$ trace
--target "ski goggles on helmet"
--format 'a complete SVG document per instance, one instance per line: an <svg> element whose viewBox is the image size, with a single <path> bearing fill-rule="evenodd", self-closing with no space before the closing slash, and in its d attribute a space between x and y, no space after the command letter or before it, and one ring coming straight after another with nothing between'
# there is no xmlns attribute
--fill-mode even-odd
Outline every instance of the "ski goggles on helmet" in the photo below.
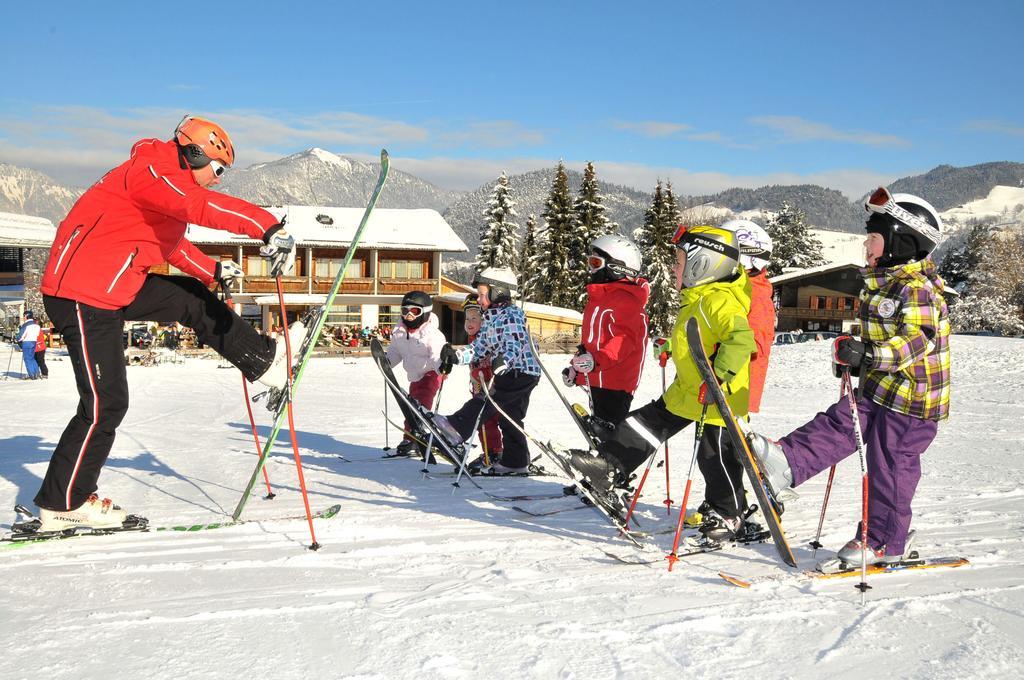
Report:
<svg viewBox="0 0 1024 680"><path fill-rule="evenodd" d="M879 186L868 198L864 204L866 210L871 213L888 215L936 243L942 239L939 230L922 218L899 206L887 188Z"/></svg>
<svg viewBox="0 0 1024 680"><path fill-rule="evenodd" d="M423 314L432 310L432 306L404 305L401 308L401 313L403 317L419 318Z"/></svg>
<svg viewBox="0 0 1024 680"><path fill-rule="evenodd" d="M687 225L683 224L679 224L675 233L671 239L671 243L677 246L677 247L681 247L680 242L687 231Z"/></svg>
<svg viewBox="0 0 1024 680"><path fill-rule="evenodd" d="M216 160L211 160L209 164L215 176L218 177L222 176L227 169L225 165L220 162Z"/></svg>
<svg viewBox="0 0 1024 680"><path fill-rule="evenodd" d="M592 273L599 270L605 266L607 262L604 257L596 253L591 253L588 257L588 264L590 272Z"/></svg>

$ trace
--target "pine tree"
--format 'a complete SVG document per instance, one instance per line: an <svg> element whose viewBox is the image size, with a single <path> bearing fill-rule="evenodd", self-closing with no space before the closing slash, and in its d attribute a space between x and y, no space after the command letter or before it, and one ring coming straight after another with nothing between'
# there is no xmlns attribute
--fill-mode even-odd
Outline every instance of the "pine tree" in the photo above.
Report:
<svg viewBox="0 0 1024 680"><path fill-rule="evenodd" d="M970 272L964 285L962 297L951 307L950 320L954 330L962 331L988 330L1004 335L1018 335L1024 332L1024 236L1018 230L1008 230L1000 232L993 232L983 239L977 250L977 264Z"/></svg>
<svg viewBox="0 0 1024 680"><path fill-rule="evenodd" d="M673 197L670 204L659 180L656 186L651 206L646 211L643 225L634 231L634 240L643 256L642 273L650 285L650 296L647 306L650 332L655 335L666 336L671 332L678 309L679 295L675 285L673 267L676 260L675 247L671 240L675 233L678 211Z"/></svg>
<svg viewBox="0 0 1024 680"><path fill-rule="evenodd" d="M977 223L963 236L959 236L962 241L958 244L943 244L948 249L939 266L939 273L947 285L961 293L965 292L971 274L977 270L983 248L991 237L991 227L984 223Z"/></svg>
<svg viewBox="0 0 1024 680"><path fill-rule="evenodd" d="M538 302L574 309L578 309L578 301L569 269L569 247L576 224L568 182L564 164L560 161L557 167L550 194L546 201L542 216L545 222L543 233L543 246L539 252L537 277L538 283Z"/></svg>
<svg viewBox="0 0 1024 680"><path fill-rule="evenodd" d="M507 176L503 172L494 187L488 205L481 214L487 219L480 232L480 243L474 266L477 273L489 267L503 267L514 268L516 264L515 244L518 239L518 226L513 220L517 215L515 209L516 201L512 199Z"/></svg>
<svg viewBox="0 0 1024 680"><path fill-rule="evenodd" d="M780 211L765 224L765 229L773 241L773 249L771 261L768 267L768 276L775 276L789 268L804 269L825 264L821 242L811 234L807 225L804 211L784 203Z"/></svg>
<svg viewBox="0 0 1024 680"><path fill-rule="evenodd" d="M537 231L537 219L535 214L529 214L526 223L526 231L518 259L518 270L520 277L520 288L523 300L536 301L538 293L538 247L539 235Z"/></svg>

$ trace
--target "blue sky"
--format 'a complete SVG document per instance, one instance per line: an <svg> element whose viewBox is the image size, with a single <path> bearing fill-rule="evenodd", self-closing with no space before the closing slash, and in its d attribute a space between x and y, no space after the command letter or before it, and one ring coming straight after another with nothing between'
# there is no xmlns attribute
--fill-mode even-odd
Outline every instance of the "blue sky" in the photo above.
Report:
<svg viewBox="0 0 1024 680"><path fill-rule="evenodd" d="M53 1L7 5L0 35L4 87L0 89L0 161L38 168L65 182L86 184L123 159L135 138L167 136L185 111L214 117L232 133L242 166L318 146L340 154L369 159L386 145L396 166L449 189L472 189L498 175L550 166L561 158L575 168L594 160L600 178L649 190L659 177L686 194L771 183L815 182L858 196L876 184L944 164L965 165L997 160L1024 160L1024 97L1021 86L1023 3L1011 1L860 3L798 2L439 2L333 2L86 3Z"/></svg>

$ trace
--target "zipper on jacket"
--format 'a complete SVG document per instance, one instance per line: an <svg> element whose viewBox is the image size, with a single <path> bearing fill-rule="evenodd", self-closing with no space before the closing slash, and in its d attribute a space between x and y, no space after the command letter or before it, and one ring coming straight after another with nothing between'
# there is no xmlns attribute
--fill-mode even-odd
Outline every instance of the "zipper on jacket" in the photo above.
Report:
<svg viewBox="0 0 1024 680"><path fill-rule="evenodd" d="M53 274L56 275L59 270L65 256L68 252L73 241L79 234L81 230L81 226L74 230L61 249L61 253L54 267Z"/></svg>
<svg viewBox="0 0 1024 680"><path fill-rule="evenodd" d="M138 252L138 247L128 257L123 265L116 275L106 291L109 294L122 276L129 268L134 258Z"/></svg>

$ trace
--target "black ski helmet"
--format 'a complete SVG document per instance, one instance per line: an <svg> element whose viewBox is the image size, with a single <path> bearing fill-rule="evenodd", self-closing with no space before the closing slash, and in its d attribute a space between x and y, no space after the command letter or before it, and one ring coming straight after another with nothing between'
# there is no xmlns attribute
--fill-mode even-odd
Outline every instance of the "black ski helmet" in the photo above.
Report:
<svg viewBox="0 0 1024 680"><path fill-rule="evenodd" d="M894 266L925 259L934 250L941 238L942 223L937 210L925 200L911 194L899 193L892 194L884 187L880 187L865 200L864 205L869 214L865 229L866 233L878 233L884 238L884 250L876 265L882 267Z"/></svg>
<svg viewBox="0 0 1024 680"><path fill-rule="evenodd" d="M403 325L410 329L416 329L426 322L430 317L432 309L432 299L429 294L423 291L416 290L407 292L403 297L401 304L402 308L409 307L419 307L422 311L417 317L411 320L407 320L404 313L401 314L401 320Z"/></svg>
<svg viewBox="0 0 1024 680"><path fill-rule="evenodd" d="M489 286L488 299L491 304L511 303L513 298L517 292L518 286L517 278L514 272L506 267L489 267L476 274L472 283L473 286L485 285Z"/></svg>

